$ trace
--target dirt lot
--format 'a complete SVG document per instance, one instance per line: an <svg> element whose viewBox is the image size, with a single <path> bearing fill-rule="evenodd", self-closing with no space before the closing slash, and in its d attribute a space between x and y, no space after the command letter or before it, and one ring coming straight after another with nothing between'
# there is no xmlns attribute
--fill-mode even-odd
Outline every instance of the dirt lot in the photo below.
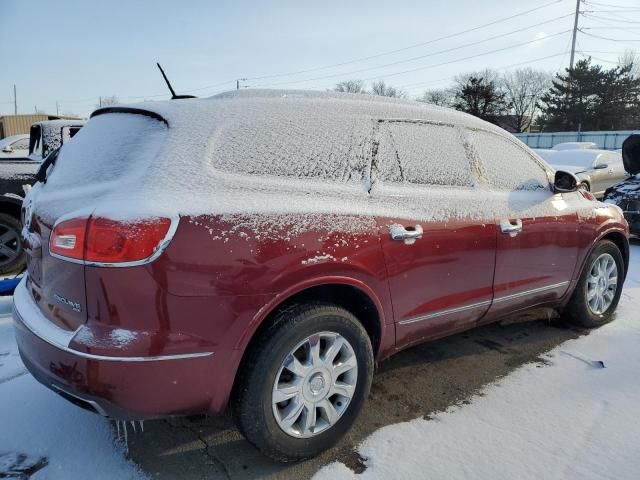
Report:
<svg viewBox="0 0 640 480"><path fill-rule="evenodd" d="M363 438L382 426L431 414L460 402L464 402L485 385L503 376L524 363L537 361L544 367L540 355L566 340L583 334L580 330L566 327L561 321L532 320L521 319L516 323L491 325L407 350L380 364L375 375L371 395L359 419L347 437L337 446L320 457L299 464L281 465L267 460L242 438L228 417L177 419L146 422L144 432L129 436L130 455L148 475L160 479L214 479L221 478L244 479L266 478L281 479L299 479L311 477L321 466L336 460L342 461L357 471L363 468L354 448Z"/></svg>

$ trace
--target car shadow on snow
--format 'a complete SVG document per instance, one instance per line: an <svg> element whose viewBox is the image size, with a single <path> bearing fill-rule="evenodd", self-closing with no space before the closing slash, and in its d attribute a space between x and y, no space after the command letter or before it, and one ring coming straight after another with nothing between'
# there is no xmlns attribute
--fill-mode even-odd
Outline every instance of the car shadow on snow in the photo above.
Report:
<svg viewBox="0 0 640 480"><path fill-rule="evenodd" d="M531 315L498 324L485 326L443 339L413 347L395 355L378 366L368 401L356 424L337 446L314 459L295 464L278 464L263 456L243 438L234 426L229 415L217 417L181 418L145 422L145 432L129 436L130 456L150 475L157 479L172 478L309 478L322 466L338 460L356 471L363 471L364 465L353 447L380 427L421 417L426 418L453 405L466 403L486 385L499 379L521 365L533 362L541 366L554 360L542 355L564 341L580 336L587 331L565 325L561 319L550 320L537 314L533 320Z"/></svg>

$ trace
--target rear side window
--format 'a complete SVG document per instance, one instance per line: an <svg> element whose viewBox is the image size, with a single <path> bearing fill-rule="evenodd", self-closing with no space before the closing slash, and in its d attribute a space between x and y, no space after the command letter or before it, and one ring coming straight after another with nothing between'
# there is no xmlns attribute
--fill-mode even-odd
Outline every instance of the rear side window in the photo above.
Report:
<svg viewBox="0 0 640 480"><path fill-rule="evenodd" d="M410 121L382 121L379 125L377 150L374 162L374 172L377 179L387 182L433 185L472 186L473 182L470 163L458 130L452 126Z"/></svg>
<svg viewBox="0 0 640 480"><path fill-rule="evenodd" d="M483 174L491 185L502 190L540 190L549 188L549 179L545 169L523 148L508 140L490 132L471 130L466 130L471 144L479 156L480 162L483 168Z"/></svg>
<svg viewBox="0 0 640 480"><path fill-rule="evenodd" d="M215 168L230 173L322 180L340 183L361 181L370 162L372 123L360 117L347 115L330 118L320 115L297 115L295 111L283 117L257 113L253 115L239 118L224 125L216 135L213 145L212 160Z"/></svg>

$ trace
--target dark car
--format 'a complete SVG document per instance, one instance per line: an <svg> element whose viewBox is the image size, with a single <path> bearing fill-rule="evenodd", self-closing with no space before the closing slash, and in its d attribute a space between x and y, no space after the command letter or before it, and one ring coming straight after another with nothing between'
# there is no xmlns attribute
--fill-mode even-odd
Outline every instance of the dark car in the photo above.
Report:
<svg viewBox="0 0 640 480"><path fill-rule="evenodd" d="M628 223L631 233L635 235L640 235L640 135L630 135L623 144L622 152L625 169L630 175L628 179L613 186L607 189L604 196L604 201L619 206L623 211L624 216Z"/></svg>
<svg viewBox="0 0 640 480"><path fill-rule="evenodd" d="M619 208L596 201L590 193L579 189L572 173L553 172L523 144L502 129L467 114L415 102L371 96L301 91L240 91L210 98L147 103L97 110L71 143L64 145L44 184L36 183L25 202L25 240L28 252L28 273L13 295L16 336L22 360L37 380L80 406L117 420L136 420L198 413L221 414L229 404L241 432L266 455L283 462L312 456L336 443L353 424L369 393L375 363L409 346L495 321L518 312L540 307L556 308L578 324L593 328L610 320L620 297L629 259L628 228Z"/></svg>
<svg viewBox="0 0 640 480"><path fill-rule="evenodd" d="M35 123L31 127L29 142L29 150L24 150L25 156L0 157L0 274L19 271L24 267L25 261L22 242L20 235L21 229L20 212L25 192L34 181L43 159L75 135L85 121L65 120L53 120Z"/></svg>

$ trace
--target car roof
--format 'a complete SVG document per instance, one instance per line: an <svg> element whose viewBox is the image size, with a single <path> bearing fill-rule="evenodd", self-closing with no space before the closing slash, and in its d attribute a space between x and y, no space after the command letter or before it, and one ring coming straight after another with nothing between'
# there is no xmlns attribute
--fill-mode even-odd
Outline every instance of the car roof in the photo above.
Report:
<svg viewBox="0 0 640 480"><path fill-rule="evenodd" d="M244 111L249 113L258 110L264 115L271 109L282 111L283 103L291 106L292 116L303 110L309 112L326 112L329 123L335 115L361 115L375 119L413 119L487 130L509 138L514 142L515 138L499 127L471 115L451 109L413 100L385 97L367 94L356 94L328 91L251 89L220 93L212 97L200 98L145 102L121 105L96 110L91 116L117 111L121 108L133 108L155 113L165 119L171 127L182 124L185 118L195 119L194 113L199 111L198 120L206 121L206 110L217 111L223 104L226 111L240 113Z"/></svg>

